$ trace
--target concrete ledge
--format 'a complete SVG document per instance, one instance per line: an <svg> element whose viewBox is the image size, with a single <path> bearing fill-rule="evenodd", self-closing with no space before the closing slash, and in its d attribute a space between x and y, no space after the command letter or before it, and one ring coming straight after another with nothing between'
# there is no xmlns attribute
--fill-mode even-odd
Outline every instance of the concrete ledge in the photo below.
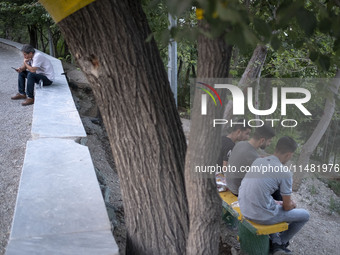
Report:
<svg viewBox="0 0 340 255"><path fill-rule="evenodd" d="M98 231L96 232L90 232L76 233L38 237L34 237L22 240L12 240L7 247L7 251L6 254L15 255L24 255L28 254L33 255L74 255L78 254L85 255L108 255L119 254L118 249L112 242L112 236L111 231Z"/></svg>
<svg viewBox="0 0 340 255"><path fill-rule="evenodd" d="M25 159L20 183L9 245L7 249L6 255L17 254L16 248L22 247L29 250L40 251L42 247L53 250L54 245L58 245L58 255L60 248L67 250L73 249L73 253L67 254L92 254L76 251L75 250L78 245L88 247L98 247L97 243L106 240L100 248L111 252L105 254L118 254L118 248L112 237L111 228L106 210L98 184L88 148L70 140L62 139L38 139L27 143ZM101 237L102 241L92 237ZM44 254L35 252L26 254Z"/></svg>
<svg viewBox="0 0 340 255"><path fill-rule="evenodd" d="M6 249L6 255L29 254L63 254L68 255L81 254L88 255L97 254L114 255L119 254L119 250L111 232L111 227L90 154L87 147L74 142L80 137L86 137L86 133L76 108L65 76L60 73L64 72L60 60L51 57L43 53L53 63L55 74L55 80L53 84L39 89L35 88L35 102L33 111L32 132L32 140L27 143L25 158L20 181L15 210L9 242ZM17 43L6 40L0 38L0 46L11 50L16 49L20 50L22 45Z"/></svg>
<svg viewBox="0 0 340 255"><path fill-rule="evenodd" d="M32 139L45 138L65 138L76 139L80 137L87 137L77 110L74 103L69 87L64 85L67 82L64 76L65 82L56 81L50 86L44 87L41 89L35 89L35 101L33 113L32 130Z"/></svg>

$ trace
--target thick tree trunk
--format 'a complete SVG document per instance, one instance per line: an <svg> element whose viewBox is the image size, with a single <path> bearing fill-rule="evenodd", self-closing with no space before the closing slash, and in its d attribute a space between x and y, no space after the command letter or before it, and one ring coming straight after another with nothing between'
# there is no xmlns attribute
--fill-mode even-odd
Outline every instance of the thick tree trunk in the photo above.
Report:
<svg viewBox="0 0 340 255"><path fill-rule="evenodd" d="M184 254L188 232L188 211L184 180L184 167L186 148L186 142L173 96L168 81L167 75L154 40L146 43L146 39L151 32L139 1L97 0L61 21L59 25L73 55L90 82L103 118L104 123L108 133L112 150L120 180L124 204L125 219L127 230L127 254Z"/></svg>
<svg viewBox="0 0 340 255"><path fill-rule="evenodd" d="M303 146L297 164L299 166L305 167L309 162L310 157L316 148L327 129L330 123L334 113L335 109L335 101L334 94L337 94L340 86L340 80L339 82L340 74L340 68L336 74L335 78L339 78L334 80L334 82L329 88L331 92L329 97L327 97L325 105L323 114L320 120L309 139L307 141ZM294 176L293 191L297 191L300 185L305 174L298 171Z"/></svg>
<svg viewBox="0 0 340 255"><path fill-rule="evenodd" d="M200 104L201 90L196 90L194 102L191 117L191 127L195 127L190 130L189 147L186 159L186 173L185 177L189 209L190 227L189 235L187 243L187 254L218 254L220 235L221 205L221 200L217 192L215 180L215 174L208 176L202 173L195 172L195 166L216 166L217 158L219 149L220 133L220 128L212 128L212 119L223 115L223 107L215 107L210 105L209 109L216 109L216 112L210 112L205 116L201 116L200 111ZM225 78L228 76L232 47L228 46L222 37L214 40L208 39L201 36L198 42L198 62L197 81L204 81L204 78Z"/></svg>
<svg viewBox="0 0 340 255"><path fill-rule="evenodd" d="M238 86L243 90L248 87L251 81L259 77L260 72L265 62L267 54L268 49L267 46L262 45L258 45L255 49L251 58L249 62L248 63L247 67L242 76ZM229 100L225 109L224 115L224 119L231 119L232 117L232 113L233 101ZM227 125L225 125L225 128L227 128Z"/></svg>

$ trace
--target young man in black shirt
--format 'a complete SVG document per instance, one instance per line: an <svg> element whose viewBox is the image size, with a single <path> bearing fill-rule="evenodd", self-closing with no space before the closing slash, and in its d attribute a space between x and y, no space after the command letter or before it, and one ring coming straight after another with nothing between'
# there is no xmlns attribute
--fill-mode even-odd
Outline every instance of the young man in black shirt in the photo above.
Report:
<svg viewBox="0 0 340 255"><path fill-rule="evenodd" d="M236 142L241 141L248 140L251 132L251 128L245 120L238 120L237 123L244 123L244 125L242 124L236 124L231 127L231 131L227 136L223 136L221 140L222 146L221 152L220 153L218 163L221 167L226 167L228 164L229 157L231 152L234 147ZM224 191L225 189L223 184L225 184L225 178L223 173L217 173L216 175L216 179L219 191Z"/></svg>

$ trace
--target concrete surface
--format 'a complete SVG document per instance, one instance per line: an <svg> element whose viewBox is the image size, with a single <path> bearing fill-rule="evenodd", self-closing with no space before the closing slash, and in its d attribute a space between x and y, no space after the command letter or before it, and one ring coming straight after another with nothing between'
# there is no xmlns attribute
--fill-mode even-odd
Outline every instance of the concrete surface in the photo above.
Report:
<svg viewBox="0 0 340 255"><path fill-rule="evenodd" d="M66 139L40 139L28 142L15 212L10 241L6 254L10 255L15 254L23 247L30 254L44 254L40 252L45 249L47 254L91 254L91 252L99 254L118 254L118 248L112 236L111 229L105 206L97 180L91 158L87 147ZM93 247L98 247L97 242L101 243L100 249L96 251ZM92 247L81 252L84 247ZM57 251L53 252L55 247L59 247ZM98 253L102 248L104 253Z"/></svg>

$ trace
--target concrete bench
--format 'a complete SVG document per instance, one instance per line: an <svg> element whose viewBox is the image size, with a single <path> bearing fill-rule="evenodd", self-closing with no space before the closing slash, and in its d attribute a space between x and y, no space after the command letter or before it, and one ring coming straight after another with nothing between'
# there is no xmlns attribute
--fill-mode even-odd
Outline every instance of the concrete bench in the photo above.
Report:
<svg viewBox="0 0 340 255"><path fill-rule="evenodd" d="M18 194L11 234L6 253L7 255L22 254L82 254L86 255L101 254L118 254L118 248L112 236L111 229L105 206L95 173L91 158L87 147L66 139L45 138L27 142L26 152Z"/></svg>
<svg viewBox="0 0 340 255"><path fill-rule="evenodd" d="M238 234L241 250L245 252L250 255L262 255L269 254L269 234L280 232L284 231L288 229L288 224L284 222L272 225L261 225L246 219L242 215L240 209L238 205L238 198L229 191L219 193L222 199L223 214L223 218L228 225L232 228L238 228Z"/></svg>
<svg viewBox="0 0 340 255"><path fill-rule="evenodd" d="M76 254L89 255L95 254L100 255L114 255L119 254L119 249L112 235L110 222L99 186L90 154L87 147L75 142L87 136L75 105L62 67L61 61L43 53L52 62L55 73L55 79L52 85L35 90L35 101L33 110L32 133L32 140L27 143L25 158L20 181L10 237L6 250L6 255L33 254L41 255L52 254L72 255ZM6 47L19 50L22 45L0 38L0 43Z"/></svg>

